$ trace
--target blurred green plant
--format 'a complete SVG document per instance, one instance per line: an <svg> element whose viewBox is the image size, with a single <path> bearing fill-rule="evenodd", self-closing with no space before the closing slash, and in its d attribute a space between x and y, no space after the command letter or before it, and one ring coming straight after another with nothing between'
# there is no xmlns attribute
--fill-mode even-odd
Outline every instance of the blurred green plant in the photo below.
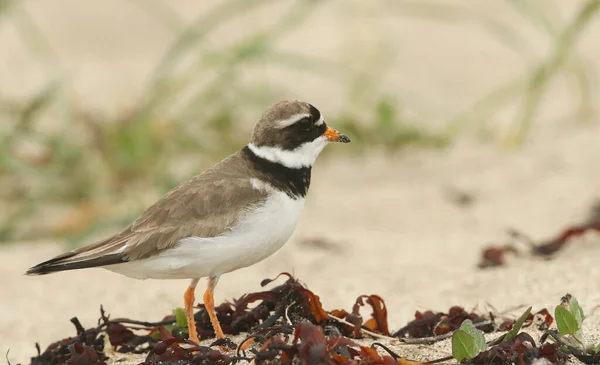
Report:
<svg viewBox="0 0 600 365"><path fill-rule="evenodd" d="M177 36L152 73L140 103L114 117L95 114L81 108L69 98L68 85L53 82L28 100L18 101L0 98L0 117L6 129L0 128L0 185L9 187L0 192L5 208L0 214L0 241L58 236L69 238L73 246L90 236L111 226L124 224L152 200L141 196L141 192L162 194L182 180L247 143L250 125L239 123L241 110L261 111L282 86L247 85L241 76L242 70L258 61L267 60L281 67L328 77L336 70L347 70L347 74L355 74L351 67L323 59L277 50L273 46L276 39L297 28L322 2L297 1L273 24L248 33L243 38L216 47L205 41L211 31L243 14L276 1L272 0L227 0L186 25L165 2L130 0L162 23ZM330 118L363 140L397 148L412 143L437 142L441 137L408 124L401 124L393 102L382 97L379 101L365 106L373 112L367 121L351 115ZM18 24L19 34L41 62L49 64L48 74L56 78L61 68L51 48L24 8L15 2L4 0L1 16ZM45 206L66 207L66 212L49 224L30 226L28 222L38 220ZM49 117L60 119L54 130L39 131L40 119Z"/></svg>
<svg viewBox="0 0 600 365"><path fill-rule="evenodd" d="M344 113L328 116L328 121L354 138L355 151L375 146L392 151L408 146L444 147L457 135L474 126L476 121L486 121L503 106L516 98L523 98L520 115L507 138L513 141L522 141L529 131L541 99L550 81L565 71L576 84L581 96L578 110L581 116L591 112L591 92L585 67L574 51L574 44L597 11L600 0L587 0L569 25L561 28L536 4L523 0L510 0L510 4L526 20L546 33L554 51L526 74L493 91L466 110L453 117L444 130L427 130L418 119L406 117L407 106L388 92L378 87L384 73L378 66L362 72L353 65L277 49L276 40L299 27L324 1L295 1L284 14L271 25L263 25L232 42L220 42L215 46L206 40L213 31L240 16L276 2L272 0L225 0L190 22L186 22L163 0L129 0L175 34L176 38L153 71L139 103L115 116L93 114L71 99L58 58L21 2L0 0L0 22L11 21L34 56L44 67L50 80L44 88L27 100L10 100L0 95L0 187L0 241L58 236L70 238L75 245L90 235L107 228L124 224L157 196L247 142L250 123L239 123L248 117L241 110L257 115L286 85L251 83L244 80L243 71L264 60L279 67L341 82L335 77L341 73L349 78ZM473 24L517 53L530 56L528 46L514 27L460 5L446 5L425 1L395 1L391 9L404 16L428 17L436 21ZM59 219L52 214L51 224L40 225L46 205L67 209ZM51 131L40 127L48 117L60 120Z"/></svg>
<svg viewBox="0 0 600 365"><path fill-rule="evenodd" d="M579 98L574 115L566 117L579 121L589 119L595 111L593 106L589 72L584 62L576 53L575 46L580 36L597 14L600 7L600 0L588 0L577 2L581 4L574 17L564 25L559 25L556 12L552 13L553 3L524 0L506 0L512 9L523 18L525 22L544 34L548 40L550 51L548 55L538 60L532 53L530 45L526 43L526 37L512 24L496 20L488 14L477 11L464 4L449 4L432 1L421 1L407 0L391 2L394 13L402 16L417 17L461 25L468 24L480 29L500 44L506 46L533 66L525 73L518 76L486 94L466 109L453 116L449 121L447 131L448 136L456 136L473 127L481 130L492 129L489 123L493 120L492 116L511 103L519 102L520 106L514 121L508 131L501 135L503 142L509 146L521 145L529 133L544 95L550 87L550 83L562 76L566 76L576 87Z"/></svg>
<svg viewBox="0 0 600 365"><path fill-rule="evenodd" d="M581 34L600 7L600 0L586 0L577 12L574 18L561 29L546 15L545 8L541 7L534 2L523 0L510 0L509 2L517 12L534 26L547 34L551 47L551 52L546 58L537 62L529 72L514 79L483 97L469 109L455 118L454 123L477 120L489 120L491 115L510 102L516 99L521 98L519 111L515 121L512 126L504 136L504 142L509 145L520 145L529 133L535 116L539 108L544 94L550 88L550 82L565 73L575 84L580 94L579 103L573 120L587 120L593 113L593 105L591 101L591 88L589 82L588 71L584 63L575 52L575 44Z"/></svg>

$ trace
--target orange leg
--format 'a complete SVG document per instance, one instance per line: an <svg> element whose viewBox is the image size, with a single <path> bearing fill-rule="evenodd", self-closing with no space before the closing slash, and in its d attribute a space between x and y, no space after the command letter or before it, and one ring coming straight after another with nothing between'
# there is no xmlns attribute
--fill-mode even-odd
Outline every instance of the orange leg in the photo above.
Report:
<svg viewBox="0 0 600 365"><path fill-rule="evenodd" d="M216 335L217 339L221 339L225 337L218 320L215 314L214 303L214 290L219 278L218 276L214 277L214 276L209 278L207 290L205 292L203 297L204 301L204 305L207 311L212 325Z"/></svg>
<svg viewBox="0 0 600 365"><path fill-rule="evenodd" d="M189 339L197 344L201 343L198 338L196 326L193 309L194 304L195 300L195 290L199 279L192 279L190 284L184 295L184 299L189 335Z"/></svg>

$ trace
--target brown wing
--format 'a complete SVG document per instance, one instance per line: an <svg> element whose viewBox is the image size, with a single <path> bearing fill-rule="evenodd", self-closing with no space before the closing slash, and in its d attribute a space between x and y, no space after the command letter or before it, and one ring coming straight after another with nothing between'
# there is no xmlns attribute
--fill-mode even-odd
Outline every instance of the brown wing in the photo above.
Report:
<svg viewBox="0 0 600 365"><path fill-rule="evenodd" d="M198 237L209 238L218 236L233 227L241 214L263 203L266 197L265 192L254 189L250 183L248 177L235 179L227 178L193 181L189 187L175 190L166 196L149 209L128 228L131 232L124 253L131 259L146 258L173 246L180 240L187 237Z"/></svg>
<svg viewBox="0 0 600 365"><path fill-rule="evenodd" d="M263 203L267 193L253 188L249 180L251 173L246 161L238 154L234 154L213 167L183 183L176 187L141 214L139 218L121 232L105 240L79 248L35 266L29 270L27 274L40 274L57 271L108 265L150 257L176 245L181 239L194 236L208 238L217 236L232 228L241 213Z"/></svg>

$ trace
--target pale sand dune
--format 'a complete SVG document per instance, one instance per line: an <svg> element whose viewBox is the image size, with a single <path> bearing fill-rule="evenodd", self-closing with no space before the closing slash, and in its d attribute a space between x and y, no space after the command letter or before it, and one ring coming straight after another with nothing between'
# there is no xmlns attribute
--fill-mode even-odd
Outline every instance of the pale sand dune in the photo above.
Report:
<svg viewBox="0 0 600 365"><path fill-rule="evenodd" d="M349 308L359 294L375 293L385 297L392 329L404 325L417 309L445 310L456 303L469 308L488 303L501 310L521 304L552 309L567 291L577 297L588 314L600 301L599 237L593 234L578 240L551 262L515 259L505 268L480 272L476 267L481 247L491 242L503 242L506 228L514 227L540 240L555 234L567 225L583 220L592 201L600 196L600 172L598 168L600 125L555 122L571 109L571 89L560 79L546 98L534 136L522 150L507 152L492 146L463 141L446 151L412 152L396 157L373 151L361 157L331 157L317 164L306 210L291 242L280 252L260 264L222 277L216 293L217 302L259 289L259 281L283 271L293 272L320 296L326 309ZM529 62L491 40L478 29L400 17L366 19L347 16L358 11L345 9L341 2L328 2L300 29L280 40L283 50L300 44L307 54L326 54L335 59L351 59L363 68L368 59L357 57L374 48L373 38L383 42L389 68L384 88L392 90L424 119L440 120L468 105L485 92L525 70ZM75 334L69 319L76 315L86 327L96 324L100 303L114 316L149 320L158 319L181 304L186 281L137 281L97 269L32 278L21 275L30 266L64 250L63 242L34 244L20 243L0 246L0 355L10 348L10 361L28 363L36 341L44 348L52 341ZM82 6L80 1L64 0L52 3L27 3L42 26L66 70L72 74L74 90L84 104L112 111L130 103L142 88L143 81L173 37L129 3L95 1ZM0 45L11 52L0 52L0 76L3 92L19 97L41 86L42 72L18 42L10 27L0 34ZM286 80L287 96L309 100L326 113L337 109L345 86L322 78L266 66L255 76ZM543 35L520 22L519 17L503 5L487 6L484 10L500 19L508 19L526 29L532 55L544 55L548 48ZM599 24L593 24L579 44L579 53L590 63L600 57ZM475 203L469 208L458 207L447 198L450 188L475 194ZM202 9L191 1L181 2L177 11L189 20ZM231 29L221 29L219 34L233 36L257 20L248 15ZM310 238L324 238L336 245L331 249L316 249L301 242ZM561 18L566 19L574 8L562 1ZM271 20L280 8L259 14L261 21ZM382 2L373 8L376 15L386 13ZM496 121L505 125L510 107ZM362 31L359 37L351 29Z"/></svg>

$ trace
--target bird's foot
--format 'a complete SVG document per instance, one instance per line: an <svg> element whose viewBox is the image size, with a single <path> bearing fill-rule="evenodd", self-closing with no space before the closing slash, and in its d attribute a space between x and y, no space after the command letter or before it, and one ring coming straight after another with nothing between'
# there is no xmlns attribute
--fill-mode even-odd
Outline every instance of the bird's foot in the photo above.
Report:
<svg viewBox="0 0 600 365"><path fill-rule="evenodd" d="M197 334L194 333L188 337L188 341L190 341L194 343L194 345L200 346L200 341L197 335Z"/></svg>

